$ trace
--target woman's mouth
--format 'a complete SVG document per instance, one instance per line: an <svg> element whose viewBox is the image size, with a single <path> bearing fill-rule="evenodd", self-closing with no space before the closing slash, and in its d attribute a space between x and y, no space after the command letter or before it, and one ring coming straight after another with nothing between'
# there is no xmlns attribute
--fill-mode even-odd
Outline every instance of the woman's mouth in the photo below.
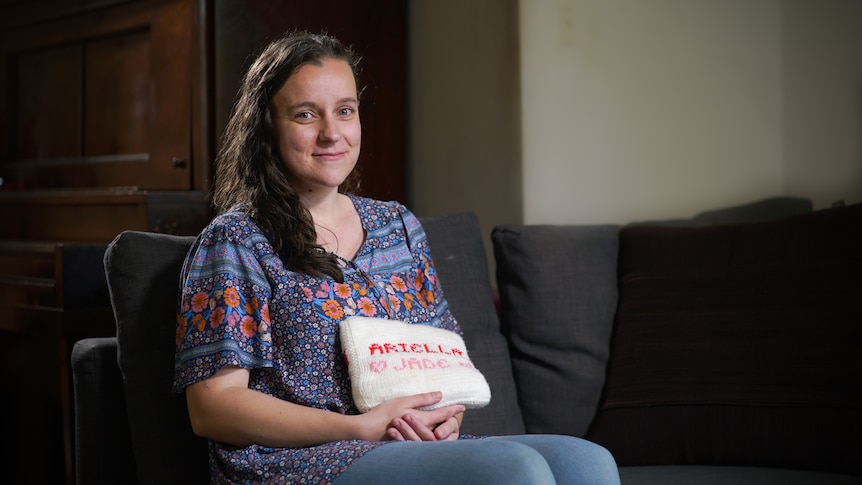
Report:
<svg viewBox="0 0 862 485"><path fill-rule="evenodd" d="M345 152L320 152L318 153L314 153L313 156L318 159L325 161L334 161L339 160L344 157Z"/></svg>

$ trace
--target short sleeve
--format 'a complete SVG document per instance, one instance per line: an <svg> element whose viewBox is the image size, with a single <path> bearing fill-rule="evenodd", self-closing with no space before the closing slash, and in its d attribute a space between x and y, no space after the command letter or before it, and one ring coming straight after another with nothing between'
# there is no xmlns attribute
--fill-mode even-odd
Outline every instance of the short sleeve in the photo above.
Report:
<svg viewBox="0 0 862 485"><path fill-rule="evenodd" d="M187 256L182 276L176 334L176 354L174 387L177 392L195 382L208 378L224 366L236 366L249 369L272 367L272 343L268 303L271 295L271 288L255 250L256 240L264 236L250 229L250 222L225 217L209 226L201 235Z"/></svg>

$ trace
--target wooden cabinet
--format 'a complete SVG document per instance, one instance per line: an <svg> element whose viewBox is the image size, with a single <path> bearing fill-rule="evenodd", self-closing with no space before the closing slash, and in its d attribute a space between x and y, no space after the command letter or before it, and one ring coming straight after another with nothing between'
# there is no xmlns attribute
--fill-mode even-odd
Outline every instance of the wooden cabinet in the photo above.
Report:
<svg viewBox="0 0 862 485"><path fill-rule="evenodd" d="M6 438L0 449L4 483L73 483L73 455L74 429L70 353L72 344L82 337L114 335L115 326L107 298L105 278L92 268L101 268L105 244L18 242L0 240L0 385L3 409L0 419Z"/></svg>
<svg viewBox="0 0 862 485"><path fill-rule="evenodd" d="M205 105L194 95L207 87L196 68L203 60L197 41L201 35L197 0L135 1L129 0L100 8L83 8L69 12L57 9L58 1L43 1L44 13L29 22L20 17L16 26L14 12L4 15L10 25L3 29L0 74L6 95L0 98L3 145L1 170L5 191L77 188L132 187L142 190L201 190L204 184L208 137L193 139L192 132L209 132L202 124L208 119Z"/></svg>
<svg viewBox="0 0 862 485"><path fill-rule="evenodd" d="M114 326L106 297L99 250L119 232L129 229L196 235L211 216L205 195L211 186L212 163L242 75L254 54L268 41L291 29L325 30L354 46L363 58L361 109L363 140L360 161L363 195L407 202L407 8L405 0L29 0L0 0L0 259L0 392L4 397L3 429L11 430L0 453L5 476L15 482L74 483L72 403L69 385L69 349L77 338L110 334ZM85 301L68 295L69 289L102 295Z"/></svg>

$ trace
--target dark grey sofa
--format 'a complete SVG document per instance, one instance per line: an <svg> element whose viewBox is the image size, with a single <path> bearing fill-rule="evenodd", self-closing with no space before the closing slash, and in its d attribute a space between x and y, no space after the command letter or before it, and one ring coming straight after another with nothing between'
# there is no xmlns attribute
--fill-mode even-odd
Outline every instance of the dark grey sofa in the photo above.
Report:
<svg viewBox="0 0 862 485"><path fill-rule="evenodd" d="M464 330L469 353L489 380L493 402L485 408L468 412L462 431L479 435L548 432L585 436L608 446L618 457L623 484L816 483L862 483L862 469L851 458L861 456L859 359L840 353L859 343L860 331L847 328L845 312L832 315L841 321L844 341L831 348L839 362L822 370L844 369L826 384L856 378L836 394L830 386L794 410L786 419L806 417L814 424L827 426L825 433L841 446L831 445L805 427L802 437L813 441L801 443L769 426L755 429L776 453L763 453L761 441L738 444L747 455L727 452L727 442L740 435L714 436L716 429L697 424L706 418L729 428L735 415L749 429L764 419L775 425L781 414L763 403L742 403L740 409L769 407L771 415L748 415L733 406L719 409L706 388L694 393L705 402L638 402L639 379L645 375L643 391L677 393L689 382L672 375L665 389L661 375L673 366L674 347L668 347L652 368L649 352L624 332L622 341L615 336L616 324L637 320L638 308L624 307L624 321L616 322L618 305L628 304L629 286L618 281L618 260L633 240L652 248L662 237L707 240L696 232L711 230L679 227L687 221L673 221L663 226L499 226L493 234L500 297L498 317L478 224L472 213L422 219L449 303ZM179 268L193 238L127 231L114 239L105 255L105 265L118 328L117 338L88 339L77 342L73 350L76 430L76 470L78 483L207 483L206 443L191 433L183 397L170 393L173 361L174 317ZM847 230L845 218L862 226L862 207L838 209L838 220L802 222L802 231L818 228L825 236L811 244L824 244L837 256L823 265L858 272L862 267L859 255L845 249L848 244L862 245L860 230ZM732 227L762 227L754 221L810 211L809 201L782 198L706 215L687 224L710 225L710 217L721 223L731 216L751 223ZM851 312L847 294L862 294L858 277L855 286L836 290L827 284L833 303ZM664 434L650 426L674 424L674 416L680 425ZM843 418L844 430L834 430L830 416ZM734 386L726 377L716 383L722 392ZM740 376L746 390L761 382ZM781 399L795 398L782 387L776 391ZM779 226L763 226L766 234L781 232ZM631 369L647 371L631 382ZM623 354L629 349L636 355L635 365ZM858 310L850 322L861 328ZM839 449L831 462L822 456ZM719 233L721 241L735 240ZM645 340L654 346L655 334ZM820 452L811 445L828 447Z"/></svg>

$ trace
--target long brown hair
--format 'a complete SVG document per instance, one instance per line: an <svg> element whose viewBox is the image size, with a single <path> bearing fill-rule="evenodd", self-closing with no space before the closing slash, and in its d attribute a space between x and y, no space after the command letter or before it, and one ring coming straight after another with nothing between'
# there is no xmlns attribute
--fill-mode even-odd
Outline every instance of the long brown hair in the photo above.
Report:
<svg viewBox="0 0 862 485"><path fill-rule="evenodd" d="M328 34L314 34L304 31L289 33L269 44L254 61L243 78L232 113L224 133L222 146L215 161L215 179L212 200L218 215L238 206L246 211L265 234L288 269L317 276L328 275L339 281L343 281L343 274L335 257L327 253L318 245L312 217L288 182L285 165L280 158L275 141L275 131L271 118L272 98L292 74L305 64L320 65L325 58L343 60L351 66L358 89L359 59L352 49ZM358 174L356 168L338 190L345 192L358 190Z"/></svg>

